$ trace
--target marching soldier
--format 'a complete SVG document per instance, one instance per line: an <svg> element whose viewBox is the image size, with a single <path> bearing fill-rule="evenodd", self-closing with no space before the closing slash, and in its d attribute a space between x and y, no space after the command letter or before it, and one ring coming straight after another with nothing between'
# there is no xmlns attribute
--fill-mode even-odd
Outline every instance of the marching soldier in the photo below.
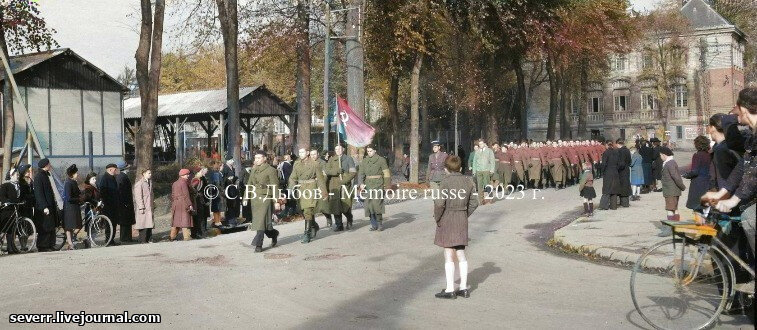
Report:
<svg viewBox="0 0 757 330"><path fill-rule="evenodd" d="M512 175L512 165L511 157L508 152L506 144L503 143L501 147L495 152L496 168L499 180L501 185L505 187L510 184L511 179Z"/></svg>
<svg viewBox="0 0 757 330"><path fill-rule="evenodd" d="M535 189L539 183L541 176L541 160L538 148L536 143L532 143L528 150L528 170L529 184Z"/></svg>
<svg viewBox="0 0 757 330"><path fill-rule="evenodd" d="M343 231L345 227L342 220L342 214L344 214L347 220L346 229L351 229L353 222L353 216L351 212L353 200L351 192L352 182L357 173L355 163L352 157L344 154L344 148L340 145L336 145L334 149L335 156L329 158L325 167L325 171L328 178L328 185L329 195L328 200L329 206L334 217L336 226L335 231Z"/></svg>
<svg viewBox="0 0 757 330"><path fill-rule="evenodd" d="M247 181L247 189L253 189L254 194L248 193L245 194L244 206L247 207L248 197L255 197L248 200L252 205L252 222L249 228L257 232L252 241L251 245L255 247L255 252L261 252L263 243L264 235L272 239L271 248L276 247L279 232L273 228L272 219L274 208L278 209L284 206L279 203L274 204L274 200L278 198L280 193L279 182L276 169L267 163L265 151L259 150L255 152L253 166L250 171L249 177Z"/></svg>
<svg viewBox="0 0 757 330"><path fill-rule="evenodd" d="M476 180L478 189L477 192L480 200L483 200L482 205L487 204L485 189L487 185L489 185L491 181L491 175L495 172L494 155L491 149L487 147L486 142L482 139L478 140L479 149L474 160L473 166L473 170Z"/></svg>
<svg viewBox="0 0 757 330"><path fill-rule="evenodd" d="M376 154L376 150L370 145L366 147L367 156L362 161L359 167L358 176L361 183L361 190L367 190L364 196L366 196L364 204L365 214L370 218L371 224L370 231L383 231L383 220L382 216L385 211L383 193L384 189L391 189L391 178L390 171L385 158Z"/></svg>
<svg viewBox="0 0 757 330"><path fill-rule="evenodd" d="M447 157L448 156L446 152L441 151L441 146L439 141L432 141L432 145L433 153L429 155L428 165L426 173L427 180L432 190L438 190L440 182L444 178L445 174L444 167L445 169L444 163Z"/></svg>
<svg viewBox="0 0 757 330"><path fill-rule="evenodd" d="M331 229L333 224L332 209L327 196L326 199L318 199L315 213L322 213L326 219L326 227ZM324 150L323 157L319 157L318 151L314 149L309 151L310 159L316 159L321 169L324 176L324 187L328 188L328 178L326 175L326 170L327 160L335 153L331 152L325 151ZM318 226L316 220L316 228Z"/></svg>
<svg viewBox="0 0 757 330"><path fill-rule="evenodd" d="M525 187L525 170L523 164L523 158L524 150L522 146L515 144L512 150L512 154L514 174L516 176L515 181L516 185L523 184Z"/></svg>
<svg viewBox="0 0 757 330"><path fill-rule="evenodd" d="M321 198L327 197L326 193L324 176L316 155L316 159L311 158L307 148L301 148L298 153L301 158L296 161L288 182L289 186L296 190L295 195L299 202L300 206L305 222L305 230L302 239L302 243L309 243L317 234L319 227L315 219L318 203L318 192L320 189Z"/></svg>

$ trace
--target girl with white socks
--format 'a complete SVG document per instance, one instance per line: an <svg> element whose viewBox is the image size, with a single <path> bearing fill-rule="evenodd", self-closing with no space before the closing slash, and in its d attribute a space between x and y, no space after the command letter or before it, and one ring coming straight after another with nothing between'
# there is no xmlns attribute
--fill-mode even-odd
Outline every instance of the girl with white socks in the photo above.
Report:
<svg viewBox="0 0 757 330"><path fill-rule="evenodd" d="M468 264L465 254L465 248L468 243L468 218L478 206L478 197L472 194L475 190L475 186L472 180L460 173L462 162L458 156L448 156L445 161L445 171L447 175L441 182L439 187L440 193L440 198L434 200L434 216L437 225L435 239L435 245L444 247L446 284L446 288L434 296L438 298L447 299L455 299L459 296L468 298L470 294L467 286ZM459 289L455 290L454 283L456 263L460 274L460 284Z"/></svg>

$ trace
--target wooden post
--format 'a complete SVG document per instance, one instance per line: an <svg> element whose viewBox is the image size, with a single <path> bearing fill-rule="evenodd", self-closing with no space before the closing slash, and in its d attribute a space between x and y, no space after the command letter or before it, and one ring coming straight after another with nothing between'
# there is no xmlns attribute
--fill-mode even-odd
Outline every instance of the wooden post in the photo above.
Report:
<svg viewBox="0 0 757 330"><path fill-rule="evenodd" d="M222 112L220 115L219 113L219 126L218 145L218 149L219 155L222 161L225 160L225 156L224 151L225 151L224 136L224 117Z"/></svg>

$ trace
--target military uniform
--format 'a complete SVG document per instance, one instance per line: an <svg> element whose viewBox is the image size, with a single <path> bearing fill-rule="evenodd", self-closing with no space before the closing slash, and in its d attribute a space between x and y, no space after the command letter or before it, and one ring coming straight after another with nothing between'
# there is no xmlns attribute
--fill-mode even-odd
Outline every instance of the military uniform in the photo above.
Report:
<svg viewBox="0 0 757 330"><path fill-rule="evenodd" d="M514 172L516 176L516 184L525 184L525 170L523 161L524 149L522 148L513 148L512 151L513 164Z"/></svg>
<svg viewBox="0 0 757 330"><path fill-rule="evenodd" d="M335 216L336 231L340 231L344 229L342 218L343 213L347 219L347 229L351 228L353 221L353 216L351 212L353 200L352 191L352 181L356 175L356 166L353 158L347 155L329 157L329 159L324 170L327 176L328 184L328 203L331 214Z"/></svg>
<svg viewBox="0 0 757 330"><path fill-rule="evenodd" d="M298 185L296 195L301 210L305 220L305 230L302 241L304 243L309 243L316 235L319 228L314 219L319 201L316 191L320 190L322 199L326 195L325 180L320 164L317 160L306 159L295 161L294 167L289 179L288 186L293 189Z"/></svg>
<svg viewBox="0 0 757 330"><path fill-rule="evenodd" d="M562 152L558 146L553 146L549 148L548 153L550 172L556 188L562 188L564 181L564 170L562 158Z"/></svg>
<svg viewBox="0 0 757 330"><path fill-rule="evenodd" d="M365 215L369 217L371 222L372 230L383 230L382 221L382 216L385 211L383 193L383 189L389 189L391 184L391 178L390 171L385 158L379 155L375 155L371 157L367 156L361 162L358 173L359 180L365 185L366 192L364 194L366 197L364 203Z"/></svg>
<svg viewBox="0 0 757 330"><path fill-rule="evenodd" d="M491 174L493 174L495 170L495 161L493 151L489 148L484 148L479 150L474 161L473 168L473 172L476 178L477 188L479 199L484 199L486 195L484 190L486 186L490 184L491 180Z"/></svg>
<svg viewBox="0 0 757 330"><path fill-rule="evenodd" d="M432 153L429 157L427 171L426 173L427 179L432 189L437 190L439 189L439 185L442 180L446 174L444 170L445 167L444 162L448 156L446 152L438 151L440 152Z"/></svg>
<svg viewBox="0 0 757 330"><path fill-rule="evenodd" d="M249 229L257 232L251 245L260 248L263 242L263 235L267 236L272 239L272 243L271 248L275 246L279 232L273 228L272 221L274 200L278 198L280 192L277 171L270 165L266 163L260 165L256 165L251 168L247 183L247 189L254 189L253 193L245 194L244 198L253 197L250 201L252 209L252 222Z"/></svg>
<svg viewBox="0 0 757 330"><path fill-rule="evenodd" d="M511 161L509 159L508 153L500 149L495 154L495 158L496 164L495 168L497 173L497 179L501 185L506 186L510 183L512 171Z"/></svg>
<svg viewBox="0 0 757 330"><path fill-rule="evenodd" d="M541 154L540 150L536 147L528 148L529 162L529 181L532 182L534 188L536 188L541 181L542 161Z"/></svg>

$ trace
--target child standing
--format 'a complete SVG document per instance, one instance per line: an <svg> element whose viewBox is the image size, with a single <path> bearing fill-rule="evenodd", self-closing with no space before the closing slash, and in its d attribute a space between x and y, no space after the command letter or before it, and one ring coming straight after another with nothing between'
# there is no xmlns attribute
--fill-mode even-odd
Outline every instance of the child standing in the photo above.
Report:
<svg viewBox="0 0 757 330"><path fill-rule="evenodd" d="M579 184L579 188L580 196L583 197L584 214L590 217L593 216L593 200L596 196L595 190L593 186L593 182L594 178L592 172L592 167L590 163L587 162L583 164L583 170L580 176Z"/></svg>
<svg viewBox="0 0 757 330"><path fill-rule="evenodd" d="M684 184L676 162L673 158L673 153L668 147L661 147L659 150L660 156L663 161L661 176L663 195L665 199L665 208L667 212L667 220L672 221L680 221L680 215L677 210L679 199L686 186ZM664 226L662 231L658 236L664 237L670 235L670 226Z"/></svg>

